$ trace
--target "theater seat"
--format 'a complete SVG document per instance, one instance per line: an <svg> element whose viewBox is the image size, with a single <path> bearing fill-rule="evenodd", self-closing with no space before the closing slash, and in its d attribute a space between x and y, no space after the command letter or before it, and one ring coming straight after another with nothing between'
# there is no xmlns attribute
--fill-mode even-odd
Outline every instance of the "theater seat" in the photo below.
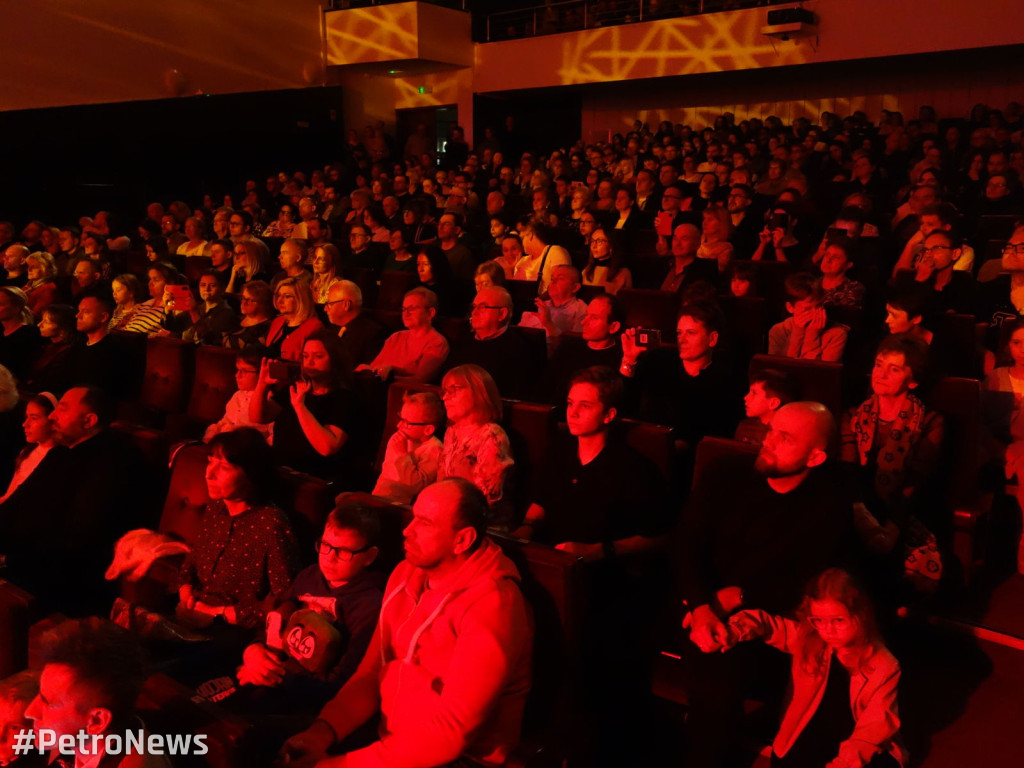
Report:
<svg viewBox="0 0 1024 768"><path fill-rule="evenodd" d="M519 569L523 594L532 610L534 622L533 685L528 698L524 717L521 743L506 762L507 768L543 768L575 764L574 758L584 751L584 731L578 698L581 689L579 661L582 656L583 629L587 597L587 578L584 565L573 556L546 546L494 536L495 540Z"/></svg>
<svg viewBox="0 0 1024 768"><path fill-rule="evenodd" d="M523 312L536 310L535 302L538 297L538 281L516 280L506 280L504 286L511 296L513 303L513 324L518 323Z"/></svg>
<svg viewBox="0 0 1024 768"><path fill-rule="evenodd" d="M381 274L379 287L374 307L379 310L388 311L400 311L405 293L419 283L416 272L406 272L386 271Z"/></svg>
<svg viewBox="0 0 1024 768"><path fill-rule="evenodd" d="M280 474L280 488L277 500L282 509L287 513L293 532L296 536L304 562L311 558L305 554L311 552L314 543L321 533L327 517L334 506L334 500L338 490L332 482L283 467Z"/></svg>
<svg viewBox="0 0 1024 768"><path fill-rule="evenodd" d="M172 440L201 438L206 427L220 420L224 415L227 403L237 390L237 384L235 380L237 351L220 347L200 346L195 351L195 373L186 414L168 414L166 419L168 432Z"/></svg>
<svg viewBox="0 0 1024 768"><path fill-rule="evenodd" d="M840 363L836 363L759 354L752 359L749 368L751 374L768 369L775 369L793 376L799 383L802 391L801 399L819 402L826 406L838 421L842 416L843 374L844 366Z"/></svg>
<svg viewBox="0 0 1024 768"><path fill-rule="evenodd" d="M948 501L949 518L938 520L938 530L934 530L941 543L948 543L951 536L953 553L959 562L965 582L969 582L986 558L985 536L992 497L980 491L978 481L982 457L981 385L978 380L956 377L946 377L938 382L926 395L926 405L942 415L944 420L944 455L936 478L941 480L941 485L937 492Z"/></svg>
<svg viewBox="0 0 1024 768"><path fill-rule="evenodd" d="M668 291L635 289L622 289L617 294L625 310L627 328L638 327L657 329L661 331L663 342L674 342L677 316L680 306L679 295Z"/></svg>
<svg viewBox="0 0 1024 768"><path fill-rule="evenodd" d="M35 599L32 595L9 581L0 579L0 678L4 678L26 668L28 662L27 653L30 628L37 618L36 614Z"/></svg>
<svg viewBox="0 0 1024 768"><path fill-rule="evenodd" d="M195 344L170 337L150 337L146 342L146 361L139 398L122 410L122 418L136 424L162 425L163 417L169 413L179 413L184 412L192 383L195 355Z"/></svg>
<svg viewBox="0 0 1024 768"><path fill-rule="evenodd" d="M210 257L206 256L190 256L185 259L184 269L184 273L190 282L194 284L198 282L203 272L212 268L212 261Z"/></svg>

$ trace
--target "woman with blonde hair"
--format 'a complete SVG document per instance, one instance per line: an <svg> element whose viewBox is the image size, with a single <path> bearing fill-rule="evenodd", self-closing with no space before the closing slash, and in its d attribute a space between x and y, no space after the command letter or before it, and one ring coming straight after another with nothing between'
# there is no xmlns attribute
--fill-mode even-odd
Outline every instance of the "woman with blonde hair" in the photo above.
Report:
<svg viewBox="0 0 1024 768"><path fill-rule="evenodd" d="M45 251L37 251L29 255L26 260L26 264L28 281L24 288L28 301L28 307L37 323L40 318L43 310L56 301L58 290L55 279L57 272L56 264L52 255Z"/></svg>
<svg viewBox="0 0 1024 768"><path fill-rule="evenodd" d="M502 402L496 385L489 372L476 365L468 364L452 368L442 379L442 396L449 422L445 434L437 478L460 477L470 481L484 493L494 513L492 524L506 527L511 521L511 505L506 497L506 489L513 460L508 436L499 424L502 416Z"/></svg>
<svg viewBox="0 0 1024 768"><path fill-rule="evenodd" d="M271 324L267 336L268 357L299 361L304 342L313 332L323 327L315 312L315 304L309 281L299 278L289 277L283 279L278 283L274 292L274 305L280 315Z"/></svg>
<svg viewBox="0 0 1024 768"><path fill-rule="evenodd" d="M338 248L329 243L324 245L316 247L312 264L313 276L311 283L311 289L316 304L322 305L327 302L330 287L341 279L340 275L341 257Z"/></svg>
<svg viewBox="0 0 1024 768"><path fill-rule="evenodd" d="M234 260L226 292L232 294L239 294L246 283L255 280L263 280L267 279L260 247L255 241L242 241L234 245Z"/></svg>
<svg viewBox="0 0 1024 768"><path fill-rule="evenodd" d="M719 273L723 274L728 270L733 258L733 247L728 239L731 234L732 226L730 214L724 206L712 205L704 209L702 213L702 238L697 253L697 258L712 259L717 262Z"/></svg>

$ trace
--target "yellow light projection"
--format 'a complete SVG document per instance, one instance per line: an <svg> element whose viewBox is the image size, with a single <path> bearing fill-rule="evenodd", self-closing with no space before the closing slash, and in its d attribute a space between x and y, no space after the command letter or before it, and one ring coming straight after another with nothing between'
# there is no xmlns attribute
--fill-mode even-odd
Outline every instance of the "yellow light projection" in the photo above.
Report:
<svg viewBox="0 0 1024 768"><path fill-rule="evenodd" d="M472 101L472 69L462 69L446 73L439 73L417 78L406 79L402 78L396 79L395 109L400 109L429 106L438 106L466 102L471 105ZM419 93L420 86L429 86L431 93Z"/></svg>
<svg viewBox="0 0 1024 768"><path fill-rule="evenodd" d="M412 59L418 56L418 44L416 4L411 2L332 12L325 15L327 57L328 65L342 65Z"/></svg>
<svg viewBox="0 0 1024 768"><path fill-rule="evenodd" d="M558 73L561 84L600 82L800 64L809 61L807 41L774 41L760 33L763 22L760 14L732 12L661 21L646 26L639 40L635 36L638 27L614 27L570 34L562 45L562 62Z"/></svg>

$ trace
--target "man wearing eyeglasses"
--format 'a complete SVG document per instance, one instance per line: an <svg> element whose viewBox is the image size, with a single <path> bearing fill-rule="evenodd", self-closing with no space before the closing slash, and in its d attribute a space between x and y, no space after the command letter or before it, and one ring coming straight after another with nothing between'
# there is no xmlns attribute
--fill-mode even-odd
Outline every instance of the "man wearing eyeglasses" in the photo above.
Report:
<svg viewBox="0 0 1024 768"><path fill-rule="evenodd" d="M975 301L976 283L972 273L955 270L955 264L962 254L962 241L950 231L936 230L924 238L920 251L920 257L912 280L903 282L911 282L929 287L926 299L930 312L953 312L961 314L973 314L976 309Z"/></svg>
<svg viewBox="0 0 1024 768"><path fill-rule="evenodd" d="M284 600L268 617L268 642L253 643L246 648L237 676L245 698L244 707L280 712L284 704L301 707L302 711L314 714L345 684L359 666L376 628L386 577L384 573L371 567L378 557L383 538L379 512L362 502L359 494L342 494L335 509L329 515L321 535L314 544L317 562L298 573ZM312 610L319 614L336 630L340 647L338 654L323 654L321 668L316 670L289 662L287 625L293 612L303 609ZM327 649L327 644L335 641L330 632L319 631L315 623L308 622L313 629L308 638L302 638L311 657ZM283 649L269 627L279 627ZM255 698L249 694L262 689Z"/></svg>
<svg viewBox="0 0 1024 768"><path fill-rule="evenodd" d="M362 309L363 297L359 286L349 280L341 280L331 286L328 293L328 301L323 305L330 324L335 328L350 362L355 366L367 363L374 359L381 350L387 337L387 329L371 315Z"/></svg>
<svg viewBox="0 0 1024 768"><path fill-rule="evenodd" d="M445 366L445 371L464 364L477 364L490 373L503 397L526 399L532 393L533 384L545 361L542 355L538 358L535 351L517 329L509 327L513 310L512 298L505 288L491 286L478 292L471 305L470 324L474 335L460 341L453 347Z"/></svg>
<svg viewBox="0 0 1024 768"><path fill-rule="evenodd" d="M282 758L292 765L331 768L360 765L394 768L413 765L440 766L464 758L460 765L502 766L519 740L524 707L531 683L532 634L516 567L485 534L488 506L483 494L468 481L456 477L428 486L415 501L412 520L404 532L406 557L389 579L378 628L357 671L308 729L290 738L283 747ZM379 711L382 715L378 740L360 749L345 740ZM327 758L327 750L338 745L345 754Z"/></svg>

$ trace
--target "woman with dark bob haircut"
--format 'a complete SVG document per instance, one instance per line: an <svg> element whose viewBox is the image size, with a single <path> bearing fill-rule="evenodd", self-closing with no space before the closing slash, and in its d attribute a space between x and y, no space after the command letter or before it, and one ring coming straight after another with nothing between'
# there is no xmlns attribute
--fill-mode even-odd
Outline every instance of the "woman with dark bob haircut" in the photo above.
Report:
<svg viewBox="0 0 1024 768"><path fill-rule="evenodd" d="M278 604L294 579L297 561L295 540L284 513L269 503L270 485L277 473L270 449L259 432L250 426L215 436L211 441L206 476L209 503L203 517L200 532L182 568L177 617L184 624L195 627L207 627L218 621L249 628L261 625L268 607Z"/></svg>

